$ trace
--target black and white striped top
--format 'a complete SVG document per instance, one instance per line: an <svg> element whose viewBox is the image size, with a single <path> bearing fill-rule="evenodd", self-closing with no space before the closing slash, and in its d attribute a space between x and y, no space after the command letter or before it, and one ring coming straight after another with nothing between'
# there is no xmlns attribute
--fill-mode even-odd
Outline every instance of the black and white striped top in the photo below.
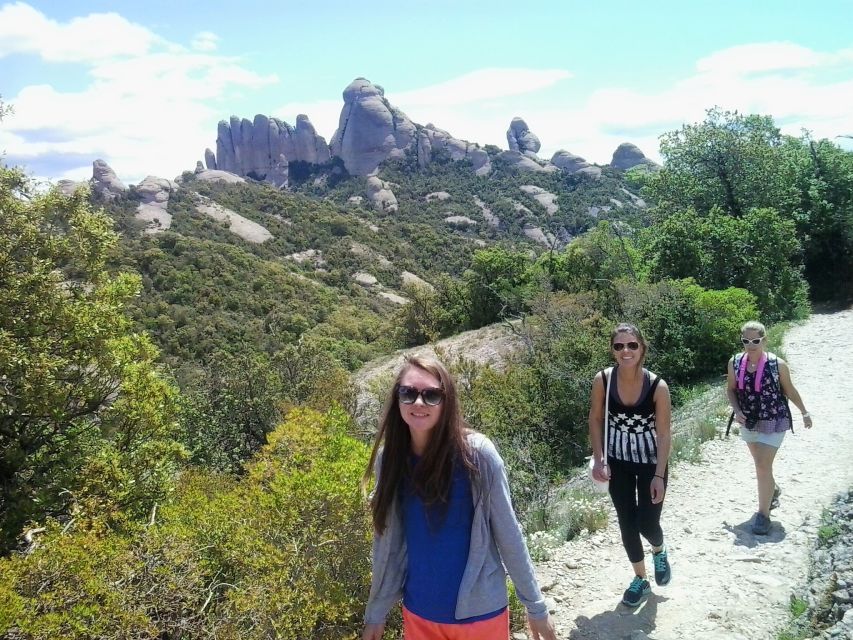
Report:
<svg viewBox="0 0 853 640"><path fill-rule="evenodd" d="M643 389L636 405L625 405L620 399L617 386L618 380L616 373L618 366L612 370L614 376L610 391L609 410L609 431L608 456L622 461L646 464L657 464L657 436L656 431L654 394L661 377L657 376L652 380L648 370L643 369ZM603 380L606 388L607 381L606 372L603 372Z"/></svg>

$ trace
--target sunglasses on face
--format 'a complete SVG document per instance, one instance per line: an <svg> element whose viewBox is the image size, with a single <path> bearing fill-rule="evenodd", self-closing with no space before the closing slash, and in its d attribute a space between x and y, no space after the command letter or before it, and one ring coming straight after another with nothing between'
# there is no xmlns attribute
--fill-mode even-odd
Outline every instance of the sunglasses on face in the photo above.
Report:
<svg viewBox="0 0 853 640"><path fill-rule="evenodd" d="M397 396L400 403L409 405L415 403L419 396L425 405L434 406L441 404L444 394L444 390L437 388L431 388L419 389L412 386L402 385L397 388Z"/></svg>
<svg viewBox="0 0 853 640"><path fill-rule="evenodd" d="M746 345L753 344L751 345L756 345L760 344L763 339L763 337L759 337L759 338L750 339L746 338L741 338L741 340L742 344Z"/></svg>
<svg viewBox="0 0 853 640"><path fill-rule="evenodd" d="M612 349L618 352L626 348L631 351L637 351L640 347L639 343L635 341L631 341L626 343L622 343L616 342L612 344Z"/></svg>

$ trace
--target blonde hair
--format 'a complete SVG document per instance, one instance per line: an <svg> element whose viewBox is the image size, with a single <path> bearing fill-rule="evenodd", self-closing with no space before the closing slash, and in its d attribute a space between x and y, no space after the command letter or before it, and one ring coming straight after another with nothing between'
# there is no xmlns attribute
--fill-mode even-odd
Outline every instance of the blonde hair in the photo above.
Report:
<svg viewBox="0 0 853 640"><path fill-rule="evenodd" d="M748 321L742 325L741 330L741 334L747 331L756 331L760 337L765 337L767 333L766 328L761 322L755 321Z"/></svg>

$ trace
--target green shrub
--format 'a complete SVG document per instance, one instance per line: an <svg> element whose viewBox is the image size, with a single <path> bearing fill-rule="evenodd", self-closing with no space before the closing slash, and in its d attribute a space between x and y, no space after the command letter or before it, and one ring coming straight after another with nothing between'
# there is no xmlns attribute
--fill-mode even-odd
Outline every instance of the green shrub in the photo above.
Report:
<svg viewBox="0 0 853 640"><path fill-rule="evenodd" d="M77 522L67 533L52 523L32 554L0 559L0 637L52 640L56 638L204 638L358 638L370 577L370 529L359 481L368 457L367 447L347 436L348 418L339 410L323 414L310 410L294 410L270 436L269 442L248 466L244 479L192 470L183 474L172 502L159 510L153 523L133 537L114 532L98 521Z"/></svg>

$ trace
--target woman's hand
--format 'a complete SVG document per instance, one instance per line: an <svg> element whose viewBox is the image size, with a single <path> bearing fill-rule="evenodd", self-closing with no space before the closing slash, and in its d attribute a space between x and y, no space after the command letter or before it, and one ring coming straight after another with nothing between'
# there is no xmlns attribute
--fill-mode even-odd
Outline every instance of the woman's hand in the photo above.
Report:
<svg viewBox="0 0 853 640"><path fill-rule="evenodd" d="M662 502L664 498L666 489L665 488L664 479L656 475L652 480L650 487L651 497L652 504L657 504Z"/></svg>
<svg viewBox="0 0 853 640"><path fill-rule="evenodd" d="M383 623L374 623L370 624L366 624L363 631L362 640L381 640L383 636L385 624Z"/></svg>
<svg viewBox="0 0 853 640"><path fill-rule="evenodd" d="M813 421L811 415L804 415L803 418L804 427L808 429L812 428L813 424Z"/></svg>
<svg viewBox="0 0 853 640"><path fill-rule="evenodd" d="M528 616L528 625L532 640L557 640L556 632L551 619L549 615L544 618L535 619Z"/></svg>
<svg viewBox="0 0 853 640"><path fill-rule="evenodd" d="M604 482L609 481L610 477L610 470L608 466L604 464L602 460L599 459L595 461L592 472L594 478L600 482Z"/></svg>
<svg viewBox="0 0 853 640"><path fill-rule="evenodd" d="M746 425L746 418L745 414L741 411L737 410L739 411L735 411L735 421L742 425Z"/></svg>

